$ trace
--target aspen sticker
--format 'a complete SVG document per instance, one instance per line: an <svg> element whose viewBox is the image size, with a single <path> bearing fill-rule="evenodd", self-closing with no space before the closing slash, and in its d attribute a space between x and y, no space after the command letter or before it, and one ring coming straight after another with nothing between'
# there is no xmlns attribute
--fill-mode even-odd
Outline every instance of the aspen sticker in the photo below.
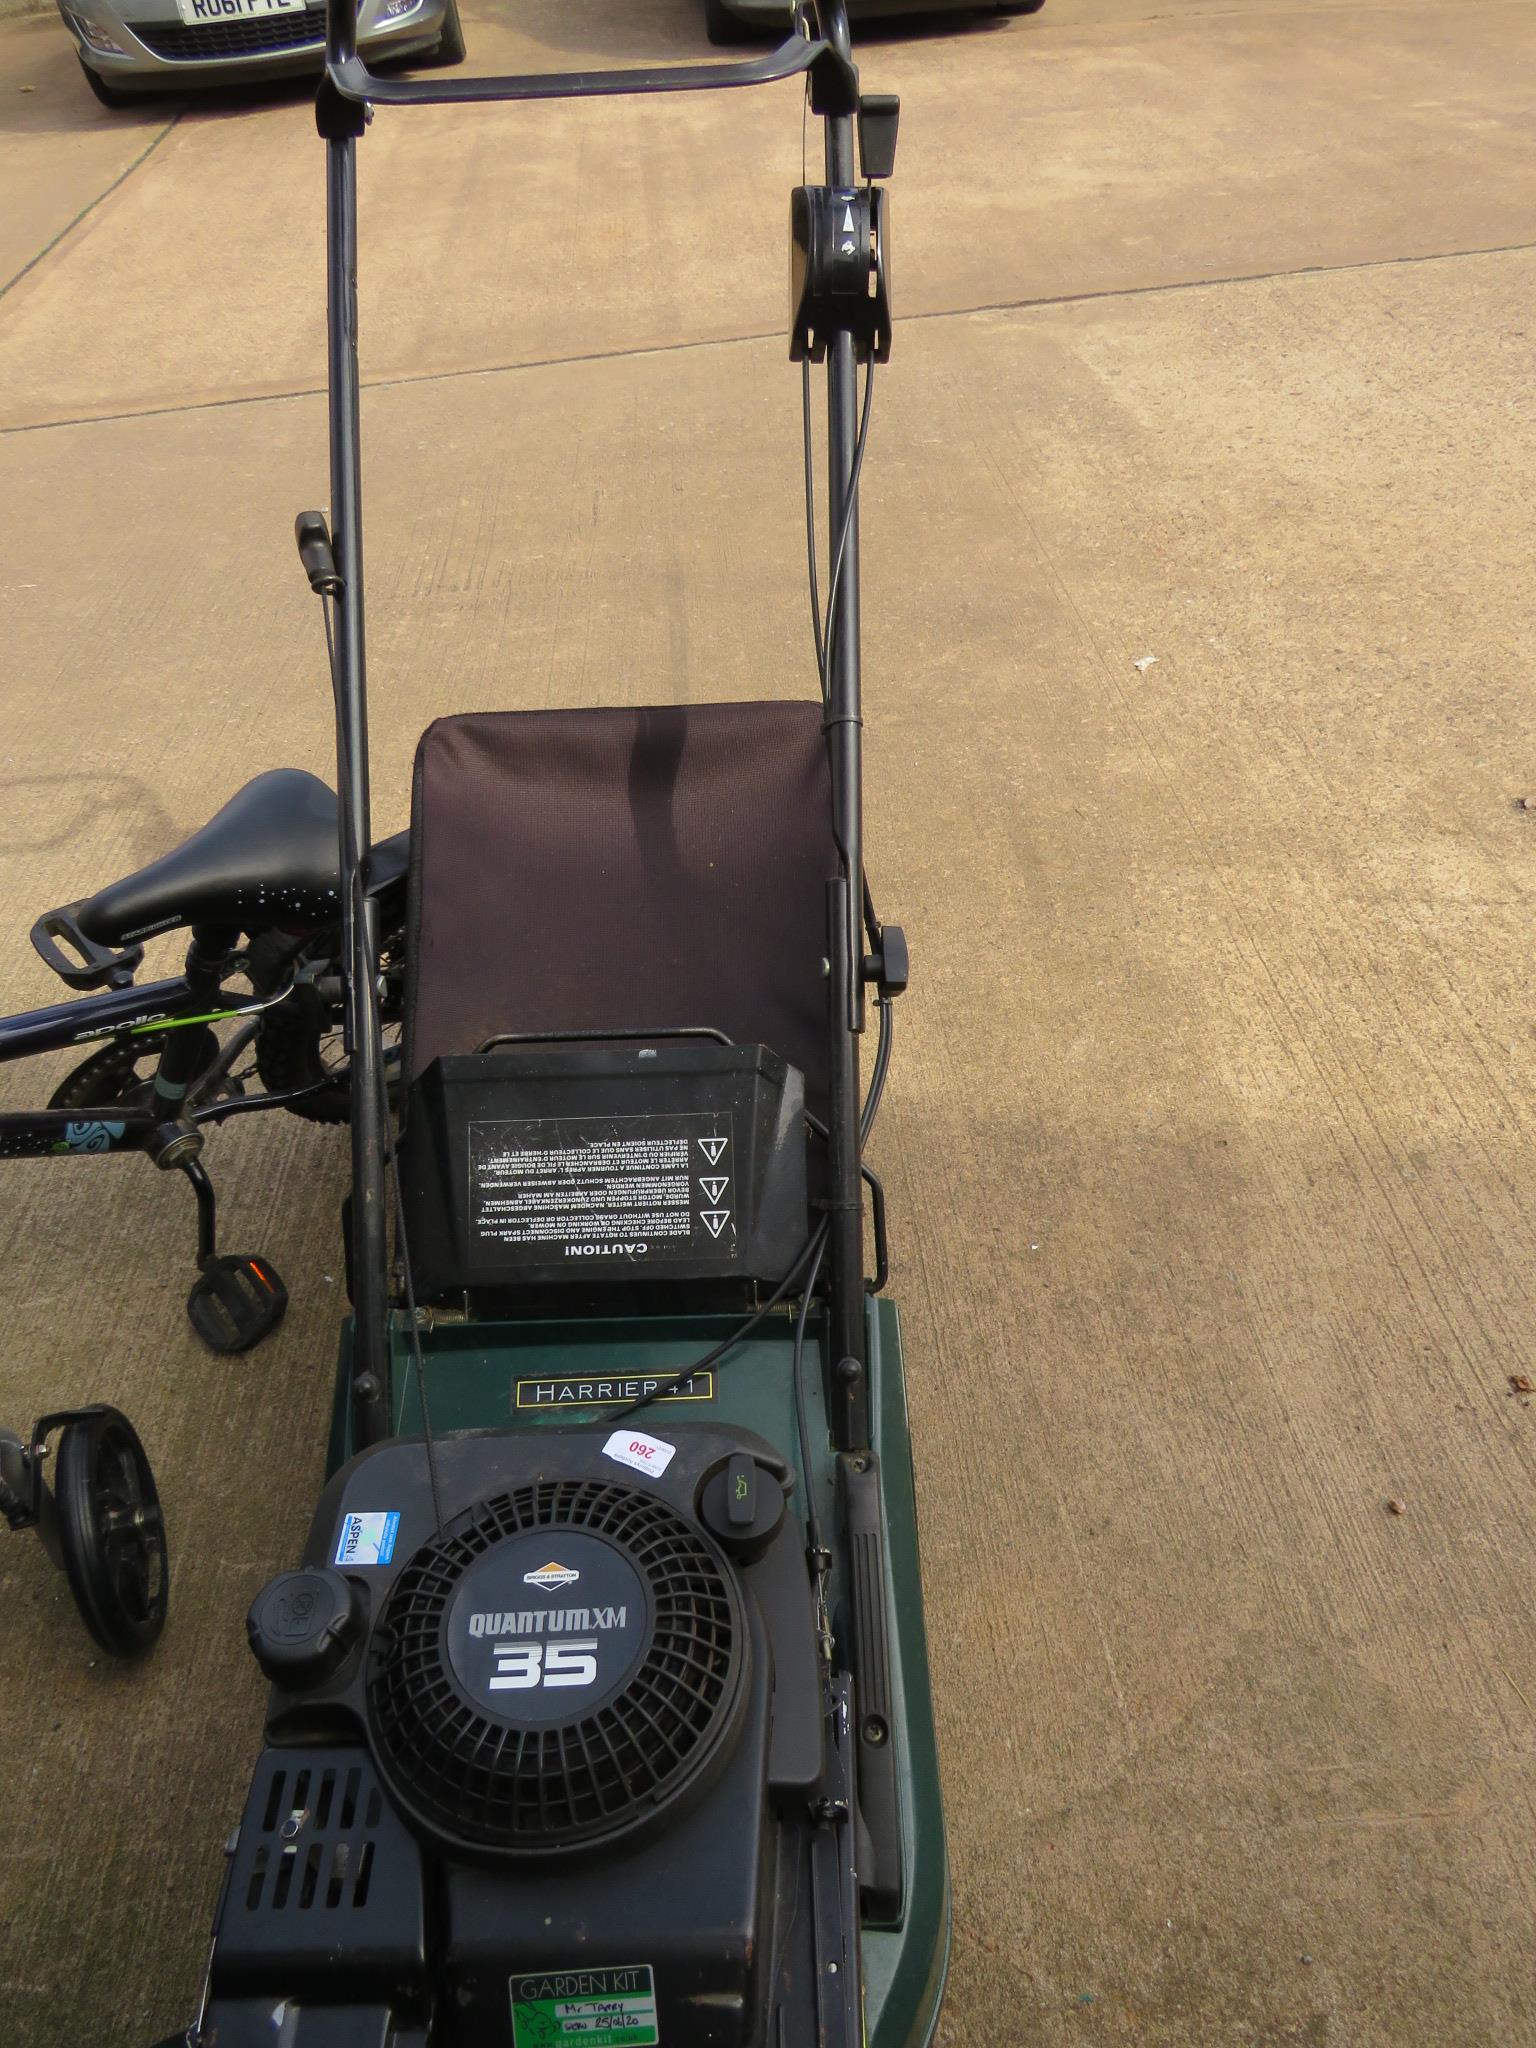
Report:
<svg viewBox="0 0 1536 2048"><path fill-rule="evenodd" d="M333 1562L341 1569L389 1565L394 1554L400 1519L398 1510L381 1513L354 1513L344 1516Z"/></svg>

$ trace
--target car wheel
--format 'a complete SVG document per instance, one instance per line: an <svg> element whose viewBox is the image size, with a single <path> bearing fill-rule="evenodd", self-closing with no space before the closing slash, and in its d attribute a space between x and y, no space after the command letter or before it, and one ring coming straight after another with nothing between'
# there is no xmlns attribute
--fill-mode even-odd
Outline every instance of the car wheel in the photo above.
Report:
<svg viewBox="0 0 1536 2048"><path fill-rule="evenodd" d="M448 0L442 31L431 57L432 64L446 66L463 63L466 55L466 44L457 0Z"/></svg>
<svg viewBox="0 0 1536 2048"><path fill-rule="evenodd" d="M77 61L91 92L102 106L114 109L121 109L133 104L134 96L111 86L87 63L77 50Z"/></svg>
<svg viewBox="0 0 1536 2048"><path fill-rule="evenodd" d="M724 0L704 0L704 9L706 32L710 43L717 46L738 46L760 40L762 35L758 29L735 14L724 4Z"/></svg>

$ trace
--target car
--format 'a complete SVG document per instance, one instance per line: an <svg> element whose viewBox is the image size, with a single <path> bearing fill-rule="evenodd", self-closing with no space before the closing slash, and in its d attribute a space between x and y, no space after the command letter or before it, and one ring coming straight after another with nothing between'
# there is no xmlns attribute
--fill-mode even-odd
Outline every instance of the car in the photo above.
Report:
<svg viewBox="0 0 1536 2048"><path fill-rule="evenodd" d="M793 16L793 7L784 0L703 0L706 29L710 42L722 46L757 41L788 32ZM850 0L849 13L855 19L962 9L972 12L1032 14L1041 10L1046 0L996 0L991 8L982 0Z"/></svg>
<svg viewBox="0 0 1536 2048"><path fill-rule="evenodd" d="M85 80L98 100L110 107L123 107L145 94L192 87L226 86L318 72L324 55L326 0L67 0L58 0L60 15L73 38ZM466 53L457 0L358 0L359 51L372 62L407 57L445 63L460 62Z"/></svg>

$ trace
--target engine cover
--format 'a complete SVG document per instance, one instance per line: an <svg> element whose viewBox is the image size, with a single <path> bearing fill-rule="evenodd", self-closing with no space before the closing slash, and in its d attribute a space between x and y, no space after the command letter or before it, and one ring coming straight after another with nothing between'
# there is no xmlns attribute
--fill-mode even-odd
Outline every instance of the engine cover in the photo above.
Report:
<svg viewBox="0 0 1536 2048"><path fill-rule="evenodd" d="M684 1795L734 1731L749 1653L733 1571L707 1532L640 1487L599 1476L583 1481L544 1480L499 1493L463 1512L415 1553L392 1587L373 1637L367 1716L381 1769L401 1806L446 1843L545 1855L627 1833Z"/></svg>
<svg viewBox="0 0 1536 2048"><path fill-rule="evenodd" d="M811 1948L808 1818L829 1770L825 1706L799 1521L782 1510L788 1468L767 1443L739 1431L668 1422L660 1470L633 1471L616 1455L625 1433L541 1427L447 1437L436 1446L443 1521L437 1526L422 1445L396 1439L352 1461L323 1494L302 1570L273 1583L252 1608L253 1648L278 1682L215 1945L212 1987L221 2048L265 2041L280 2009L299 2048L353 2039L327 2030L355 2009L368 2042L421 2039L433 2048L525 2048L566 2037L683 2048L768 2048L814 2024L814 1970L788 1967ZM721 1506L755 1488L751 1515Z"/></svg>

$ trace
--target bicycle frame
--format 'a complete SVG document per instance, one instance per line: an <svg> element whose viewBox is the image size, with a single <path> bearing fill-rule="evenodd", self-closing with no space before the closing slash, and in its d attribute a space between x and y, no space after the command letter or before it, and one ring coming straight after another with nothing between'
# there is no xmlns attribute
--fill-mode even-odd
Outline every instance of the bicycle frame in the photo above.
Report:
<svg viewBox="0 0 1536 2048"><path fill-rule="evenodd" d="M197 1094L186 1103L183 1117L193 1125L222 1122L232 1116L300 1102L323 1086L211 1101L201 1099L226 1078L254 1038L260 1013L288 998L290 988L266 999L223 989L212 1002L182 975L85 995L0 1019L0 1064L117 1041L145 1040L146 1051L176 1030L246 1019L222 1046L218 1058L199 1078ZM142 1151L164 1119L148 1112L119 1110L108 1116L92 1117L74 1109L44 1109L0 1113L0 1160L97 1156L105 1153ZM367 885L368 900L378 902L399 886L396 877Z"/></svg>
<svg viewBox="0 0 1536 2048"><path fill-rule="evenodd" d="M192 993L185 977L178 977L88 996L0 1019L0 1063L78 1046L127 1034L174 1028L179 1023L193 1021L179 1012Z"/></svg>
<svg viewBox="0 0 1536 2048"><path fill-rule="evenodd" d="M0 1064L114 1039L157 1038L172 1030L250 1016L269 1006L267 1002L247 1000L210 1010L204 1000L195 997L185 977L176 977L44 1007L0 1020ZM0 1160L78 1157L143 1150L161 1120L150 1113L124 1110L105 1116L82 1115L78 1109L48 1109L0 1114ZM246 1024L230 1038L206 1080L221 1080L254 1036L254 1024ZM217 1120L216 1112L233 1105L215 1104L189 1110L192 1121ZM277 1098L267 1098L260 1105L270 1107Z"/></svg>
<svg viewBox="0 0 1536 2048"><path fill-rule="evenodd" d="M224 1080L254 1039L260 1014L288 998L292 988L266 999L233 999L228 1005L210 1009L182 976L0 1018L0 1064L107 1040L157 1039L176 1029L247 1019L224 1043L217 1059L198 1079L199 1099ZM164 1118L151 1112L121 1109L97 1115L77 1109L47 1109L0 1113L0 1162L31 1158L72 1158L144 1151L164 1128ZM234 1116L296 1105L327 1086L323 1080L302 1088L211 1100L190 1099L182 1110L183 1121L196 1126L221 1123Z"/></svg>

